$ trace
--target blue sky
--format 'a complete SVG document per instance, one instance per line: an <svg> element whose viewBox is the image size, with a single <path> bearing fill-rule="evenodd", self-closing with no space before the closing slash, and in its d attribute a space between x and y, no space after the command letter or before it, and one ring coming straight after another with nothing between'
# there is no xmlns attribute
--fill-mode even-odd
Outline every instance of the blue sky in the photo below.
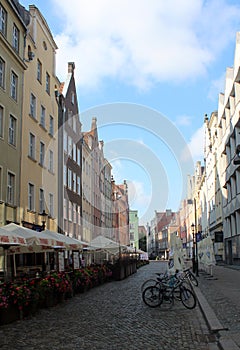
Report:
<svg viewBox="0 0 240 350"><path fill-rule="evenodd" d="M192 173L195 162L202 159L203 149L203 116L217 110L219 93L224 91L225 72L227 67L233 66L236 34L240 29L240 2L231 0L168 0L143 0L121 1L101 0L35 1L19 0L27 8L32 3L37 6L45 18L58 46L57 59L57 74L61 82L65 80L67 73L67 63L74 60L76 67L75 77L77 84L78 100L84 132L90 128L92 116L96 117L99 129L99 138L104 141L104 154L113 166L113 173L117 183L122 183L125 178L129 184L130 207L139 210L140 223L144 224L154 216L154 210L162 211L169 209L178 210L181 200L186 193L186 176Z"/></svg>

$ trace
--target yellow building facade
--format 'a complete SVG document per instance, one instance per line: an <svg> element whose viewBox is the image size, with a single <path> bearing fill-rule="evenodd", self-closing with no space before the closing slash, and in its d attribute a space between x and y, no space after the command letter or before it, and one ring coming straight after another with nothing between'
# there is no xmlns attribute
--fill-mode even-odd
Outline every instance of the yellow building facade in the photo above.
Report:
<svg viewBox="0 0 240 350"><path fill-rule="evenodd" d="M21 167L20 161L21 157L22 110L23 104L22 91L23 77L26 66L24 59L24 40L28 18L25 16L25 23L22 16L24 11L21 6L11 1L2 0L0 4L0 227L10 222L20 222L19 204Z"/></svg>
<svg viewBox="0 0 240 350"><path fill-rule="evenodd" d="M23 225L35 229L41 229L42 222L46 220L46 228L57 231L57 205L58 201L57 188L58 171L57 164L58 140L58 105L56 99L56 92L59 87L59 82L56 76L55 58L57 47L50 30L44 18L38 9L33 5L29 6L30 20L28 27L28 33L26 39L25 56L27 67L24 77L23 113L22 132L21 184L20 207L21 207L20 220ZM46 218L41 215L45 210Z"/></svg>

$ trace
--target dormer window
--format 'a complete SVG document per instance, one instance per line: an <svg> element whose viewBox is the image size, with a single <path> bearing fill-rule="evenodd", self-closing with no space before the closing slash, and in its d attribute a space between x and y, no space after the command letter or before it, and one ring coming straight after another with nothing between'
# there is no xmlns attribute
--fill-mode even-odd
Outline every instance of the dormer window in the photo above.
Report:
<svg viewBox="0 0 240 350"><path fill-rule="evenodd" d="M75 96L73 92L71 94L71 102L74 106L75 100Z"/></svg>

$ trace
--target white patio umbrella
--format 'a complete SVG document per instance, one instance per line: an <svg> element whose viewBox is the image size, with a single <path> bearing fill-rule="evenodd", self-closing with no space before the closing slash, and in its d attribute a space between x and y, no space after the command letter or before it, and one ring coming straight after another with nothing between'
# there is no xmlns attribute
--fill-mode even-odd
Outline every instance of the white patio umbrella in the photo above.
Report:
<svg viewBox="0 0 240 350"><path fill-rule="evenodd" d="M26 239L21 235L15 232L10 232L4 229L4 227L0 227L0 245L3 249L4 253L4 258L3 262L4 268L4 279L8 278L7 277L7 250L11 247L22 246L26 246L27 244Z"/></svg>
<svg viewBox="0 0 240 350"><path fill-rule="evenodd" d="M27 244L27 247L23 248L21 247L14 250L17 253L38 252L44 250L48 248L52 249L56 247L63 247L64 249L64 243L61 241L49 236L45 231L38 232L13 223L10 223L2 228L10 234L16 234L25 239Z"/></svg>
<svg viewBox="0 0 240 350"><path fill-rule="evenodd" d="M83 242L68 236L53 231L47 230L45 230L44 233L53 239L54 239L64 245L66 249L71 250L81 250L86 243Z"/></svg>
<svg viewBox="0 0 240 350"><path fill-rule="evenodd" d="M114 241L108 238L101 235L98 236L92 240L86 248L92 250L100 250L108 252L112 254L116 254L119 253L119 248L120 250L121 245Z"/></svg>

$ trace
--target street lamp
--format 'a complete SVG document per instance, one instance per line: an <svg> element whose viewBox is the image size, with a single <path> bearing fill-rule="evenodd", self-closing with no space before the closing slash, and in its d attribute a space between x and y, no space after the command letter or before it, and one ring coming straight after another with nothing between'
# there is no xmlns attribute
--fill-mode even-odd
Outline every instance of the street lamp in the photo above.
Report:
<svg viewBox="0 0 240 350"><path fill-rule="evenodd" d="M42 230L44 231L46 227L46 222L48 214L45 212L45 210L43 210L43 211L40 215L42 216Z"/></svg>
<svg viewBox="0 0 240 350"><path fill-rule="evenodd" d="M196 266L195 261L195 225L192 223L191 227L192 231L193 242L192 253L192 267L194 274L196 270L195 271Z"/></svg>
<svg viewBox="0 0 240 350"><path fill-rule="evenodd" d="M193 255L192 262L193 268L193 272L197 274L195 275L198 276L198 254L197 237L197 232L195 232L195 226L192 222L191 229L192 229L193 241Z"/></svg>

